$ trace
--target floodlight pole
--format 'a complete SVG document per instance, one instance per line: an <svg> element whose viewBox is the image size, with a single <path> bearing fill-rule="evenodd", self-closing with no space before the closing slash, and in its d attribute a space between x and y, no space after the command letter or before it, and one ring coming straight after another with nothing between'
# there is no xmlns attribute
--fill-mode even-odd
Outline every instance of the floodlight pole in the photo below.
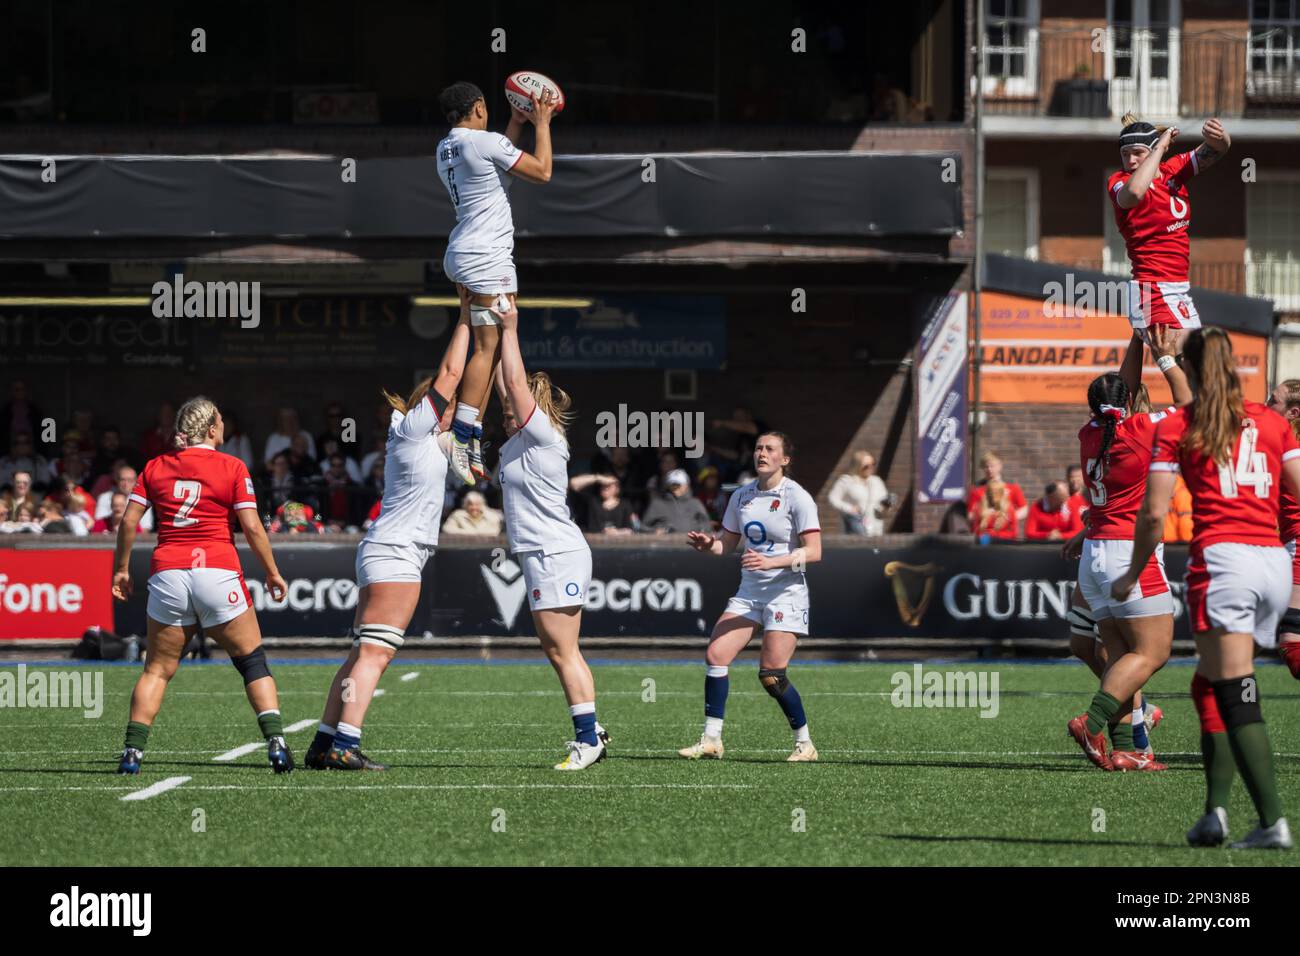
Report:
<svg viewBox="0 0 1300 956"><path fill-rule="evenodd" d="M984 236L985 147L983 123L983 94L986 73L985 56L985 0L974 0L976 9L974 51L976 60L974 110L974 257L972 281L973 300L972 399L971 409L968 471L971 483L975 481L982 427L981 373L982 367L982 276Z"/></svg>

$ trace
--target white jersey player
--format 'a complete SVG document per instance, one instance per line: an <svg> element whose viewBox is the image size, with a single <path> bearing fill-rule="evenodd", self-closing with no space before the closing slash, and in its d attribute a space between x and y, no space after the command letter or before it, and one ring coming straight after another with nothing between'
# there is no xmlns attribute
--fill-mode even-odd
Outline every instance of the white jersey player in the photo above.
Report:
<svg viewBox="0 0 1300 956"><path fill-rule="evenodd" d="M571 399L542 372L526 373L517 336L518 313L512 306L500 314L502 332L500 380L508 437L501 450L499 473L509 548L522 566L529 603L538 637L560 681L568 702L575 736L557 770L583 770L605 758L608 736L596 719L594 679L579 647L582 613L591 580L592 562L590 547L569 514L567 502L569 448L564 434Z"/></svg>
<svg viewBox="0 0 1300 956"><path fill-rule="evenodd" d="M455 475L468 486L487 475L481 452L482 414L489 397L500 336L492 308L503 296L512 302L518 287L513 257L514 224L507 190L510 174L538 184L549 182L552 166L550 121L554 109L548 91L543 101L534 100L529 114L514 109L504 135L489 131L486 101L480 89L472 83L458 82L441 92L439 103L452 128L436 149L437 172L447 191L457 217L443 261L444 273L454 282L468 288L475 349L467 365L453 427L450 464ZM517 146L526 122L535 125L535 154L522 151Z"/></svg>
<svg viewBox="0 0 1300 956"><path fill-rule="evenodd" d="M356 575L359 594L353 629L354 643L349 656L335 676L318 730L304 762L309 769L381 770L385 768L366 757L359 749L362 723L377 683L403 641L406 629L419 600L423 568L438 541L447 472L446 435L442 432L452 409L451 399L462 376L470 336L468 291L459 287L461 311L436 379L424 379L406 399L384 390L392 411L385 450L385 486L379 514L356 551ZM354 693L343 696L345 679Z"/></svg>
<svg viewBox="0 0 1300 956"><path fill-rule="evenodd" d="M705 728L699 742L679 751L685 758L722 758L724 750L721 738L731 663L761 628L763 632L759 676L762 686L777 700L794 733L794 749L788 760L795 762L816 761L818 754L811 741L802 702L786 673L800 635L808 634L809 600L804 568L822 557L817 506L809 493L786 475L793 448L788 438L778 431L759 435L753 452L757 479L737 489L731 496L722 524L722 536L690 531L687 541L698 551L719 556L731 554L743 542L741 586L717 621L706 653Z"/></svg>

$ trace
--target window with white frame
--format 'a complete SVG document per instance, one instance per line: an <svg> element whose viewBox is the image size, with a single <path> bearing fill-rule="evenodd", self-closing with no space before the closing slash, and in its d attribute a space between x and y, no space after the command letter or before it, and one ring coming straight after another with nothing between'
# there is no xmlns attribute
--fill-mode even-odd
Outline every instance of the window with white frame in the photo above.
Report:
<svg viewBox="0 0 1300 956"><path fill-rule="evenodd" d="M985 92L1021 96L1033 96L1038 90L1038 75L1039 0L982 0L986 3L985 18Z"/></svg>
<svg viewBox="0 0 1300 956"><path fill-rule="evenodd" d="M984 195L984 251L988 254L998 254L1037 260L1039 254L1039 189L1038 170L1029 168L990 168L987 172Z"/></svg>
<svg viewBox="0 0 1300 956"><path fill-rule="evenodd" d="M1260 181L1247 185L1246 254L1247 293L1273 299L1279 311L1300 311L1300 258L1296 251L1300 246L1300 173L1261 176Z"/></svg>
<svg viewBox="0 0 1300 956"><path fill-rule="evenodd" d="M1116 223L1113 203L1105 196L1106 185L1114 170L1107 169L1103 171L1102 181L1099 190L1103 197L1103 234L1104 240L1103 247L1102 270L1110 274L1131 276L1131 268L1124 239Z"/></svg>
<svg viewBox="0 0 1300 956"><path fill-rule="evenodd" d="M1247 76L1247 93L1253 95L1282 94L1300 94L1300 0L1252 0L1250 14L1249 65Z"/></svg>

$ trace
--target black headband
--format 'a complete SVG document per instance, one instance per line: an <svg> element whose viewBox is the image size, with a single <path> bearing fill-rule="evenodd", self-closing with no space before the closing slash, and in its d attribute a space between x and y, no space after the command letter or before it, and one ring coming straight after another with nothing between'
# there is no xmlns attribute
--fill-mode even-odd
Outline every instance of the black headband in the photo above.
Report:
<svg viewBox="0 0 1300 956"><path fill-rule="evenodd" d="M1121 149L1130 146L1143 146L1149 148L1154 148L1160 136L1152 124L1144 122L1136 122L1124 127L1121 133L1119 143Z"/></svg>

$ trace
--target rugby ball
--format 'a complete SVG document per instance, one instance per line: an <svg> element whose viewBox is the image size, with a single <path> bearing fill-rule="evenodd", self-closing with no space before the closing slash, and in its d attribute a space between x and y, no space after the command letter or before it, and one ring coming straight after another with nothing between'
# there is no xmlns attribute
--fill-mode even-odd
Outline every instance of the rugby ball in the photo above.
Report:
<svg viewBox="0 0 1300 956"><path fill-rule="evenodd" d="M555 82L547 76L531 70L515 71L507 77L505 84L505 95L511 106L525 113L530 113L532 109L530 94L542 99L544 91L549 89L556 104L554 111L557 115L563 111L565 100L563 92Z"/></svg>

